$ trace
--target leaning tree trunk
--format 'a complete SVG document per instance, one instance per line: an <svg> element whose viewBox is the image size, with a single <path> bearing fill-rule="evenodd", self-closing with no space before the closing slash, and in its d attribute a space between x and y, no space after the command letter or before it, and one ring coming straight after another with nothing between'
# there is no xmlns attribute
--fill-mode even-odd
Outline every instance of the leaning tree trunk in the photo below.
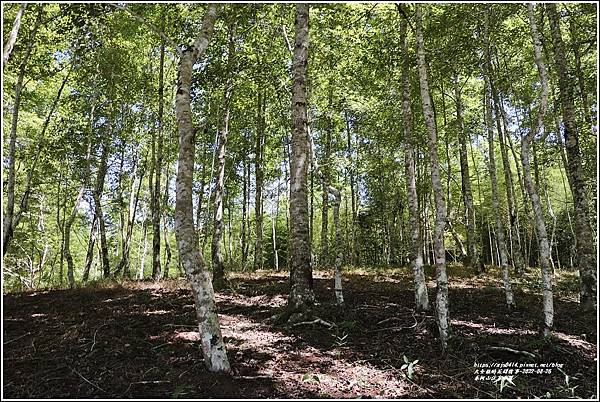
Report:
<svg viewBox="0 0 600 402"><path fill-rule="evenodd" d="M234 26L229 27L229 44L227 68L227 81L225 85L223 105L223 115L218 140L218 168L217 179L215 189L214 208L213 233L211 250L212 254L213 278L213 285L223 280L224 276L224 263L221 248L221 242L223 234L223 199L224 185L226 145L228 137L230 105L233 87L232 66L234 54Z"/></svg>
<svg viewBox="0 0 600 402"><path fill-rule="evenodd" d="M27 3L22 3L17 13L7 42L4 46L3 57L3 67L9 59L16 41L19 29L20 29L21 19L27 5Z"/></svg>
<svg viewBox="0 0 600 402"><path fill-rule="evenodd" d="M508 252L505 239L504 228L499 200L495 158L494 137L492 118L492 92L490 79L491 67L489 43L489 21L490 5L487 6L484 27L484 45L485 57L484 80L485 86L484 90L485 108L485 124L488 140L488 165L491 183L492 195L492 207L495 212L496 234L499 253L499 260L501 268L504 285L506 302L509 309L515 308L513 291L510 282L508 267Z"/></svg>
<svg viewBox="0 0 600 402"><path fill-rule="evenodd" d="M535 60L538 70L542 91L540 97L540 107L532 128L523 138L521 156L525 186L532 204L538 239L542 280L543 314L542 333L544 337L550 336L553 325L554 311L553 303L552 276L550 264L550 251L544 218L539 195L532 178L530 162L531 147L536 135L543 127L543 121L548 105L548 83L547 72L542 55L540 40L534 14L534 7L533 3L528 3L528 14L534 50Z"/></svg>
<svg viewBox="0 0 600 402"><path fill-rule="evenodd" d="M23 88L23 83L27 66L35 40L36 35L40 27L43 14L44 4L39 4L38 13L35 24L29 38L28 44L22 60L19 66L19 72L15 89L15 95L14 104L12 108L12 116L11 127L9 136L8 159L8 171L7 180L4 186L6 189L6 209L3 218L3 255L5 255L14 233L15 226L13 221L15 205L15 173L16 149L17 129L19 112L21 101L21 95Z"/></svg>
<svg viewBox="0 0 600 402"><path fill-rule="evenodd" d="M579 145L579 133L575 117L575 110L573 96L573 87L566 64L567 59L561 32L559 16L556 9L556 4L548 3L546 7L550 23L554 47L556 68L558 76L561 106L564 126L565 145L568 163L568 168L575 212L575 233L576 251L580 275L580 306L583 311L593 311L596 307L596 284L597 273L596 250L593 232L589 222L588 201L582 169L581 153Z"/></svg>
<svg viewBox="0 0 600 402"><path fill-rule="evenodd" d="M178 168L176 186L175 227L181 265L185 271L191 286L195 302L203 355L205 364L210 372L229 372L230 368L216 310L213 287L211 281L210 272L206 269L202 255L199 248L198 235L194 227L194 222L192 198L192 182L193 178L195 149L194 138L194 128L192 122L190 91L193 66L206 49L211 38L218 8L217 4L209 4L203 22L201 30L192 47L182 52L179 68L179 79L175 106L179 135L179 145Z"/></svg>
<svg viewBox="0 0 600 402"><path fill-rule="evenodd" d="M426 59L422 25L422 12L420 4L416 4L416 35L418 48L417 53L417 58L421 95L426 126L429 134L428 141L432 185L434 194L436 213L434 229L434 251L436 271L437 294L436 299L437 321L442 349L446 350L450 327L448 289L448 280L446 270L444 239L444 233L446 218L446 207L440 174L440 170L437 149L437 133L428 81Z"/></svg>
<svg viewBox="0 0 600 402"><path fill-rule="evenodd" d="M290 219L291 241L290 266L290 293L288 299L288 311L303 313L310 309L315 301L312 286L312 278L309 231L308 210L307 178L309 158L309 141L307 127L307 92L306 87L309 38L308 24L309 18L309 5L300 3L296 5L295 33L295 45L293 53L293 72L292 115L293 121L290 182Z"/></svg>
<svg viewBox="0 0 600 402"><path fill-rule="evenodd" d="M429 302L427 289L423 266L423 257L422 240L421 236L415 168L412 122L412 114L410 98L410 90L409 63L407 45L408 40L407 35L407 22L402 18L400 24L402 63L402 81L404 144L404 154L405 172L411 231L411 248L410 257L413 274L416 309L418 310L425 311L429 309Z"/></svg>

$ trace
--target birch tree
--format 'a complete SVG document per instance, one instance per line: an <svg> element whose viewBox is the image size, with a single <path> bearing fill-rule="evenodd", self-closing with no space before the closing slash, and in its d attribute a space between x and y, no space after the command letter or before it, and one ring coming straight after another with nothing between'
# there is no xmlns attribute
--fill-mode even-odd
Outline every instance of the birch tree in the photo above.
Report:
<svg viewBox="0 0 600 402"><path fill-rule="evenodd" d="M534 58L538 71L541 87L541 91L539 99L540 103L536 116L532 116L533 120L532 126L528 133L523 136L521 144L521 159L523 167L523 177L526 189L531 202L534 216L539 246L542 281L542 305L543 321L541 331L544 337L550 336L553 325L554 315L552 282L553 278L550 263L550 251L545 223L538 191L532 178L530 161L532 144L537 134L544 129L543 120L548 108L548 99L549 95L547 69L542 54L542 49L535 17L533 3L527 3L528 16L534 52Z"/></svg>
<svg viewBox="0 0 600 402"><path fill-rule="evenodd" d="M309 38L309 4L299 3L296 6L295 31L295 45L293 51L292 126L292 137L290 179L290 227L291 231L290 276L290 291L288 299L288 311L293 312L304 313L312 307L314 300L311 263L308 208L307 178L309 159L309 141L307 127L307 73Z"/></svg>
<svg viewBox="0 0 600 402"><path fill-rule="evenodd" d="M201 344L205 365L210 372L230 372L230 367L220 328L214 297L214 293L211 281L210 272L206 269L202 255L199 248L198 235L194 227L192 196L192 183L194 167L194 154L195 148L190 99L191 82L193 66L204 53L212 36L214 25L217 15L218 5L213 3L208 5L201 29L192 46L181 53L180 58L178 88L176 93L175 106L179 137L179 145L178 168L176 186L175 229L180 261L190 283L195 303L201 338Z"/></svg>
<svg viewBox="0 0 600 402"><path fill-rule="evenodd" d="M421 96L426 127L429 135L427 140L430 162L431 177L435 203L434 246L437 291L436 298L436 315L442 349L446 350L450 329L448 287L448 280L446 270L446 264L444 240L444 233L446 218L446 205L442 186L437 148L437 130L432 105L427 73L427 66L422 23L422 14L421 4L416 4L416 11L417 63L418 67Z"/></svg>

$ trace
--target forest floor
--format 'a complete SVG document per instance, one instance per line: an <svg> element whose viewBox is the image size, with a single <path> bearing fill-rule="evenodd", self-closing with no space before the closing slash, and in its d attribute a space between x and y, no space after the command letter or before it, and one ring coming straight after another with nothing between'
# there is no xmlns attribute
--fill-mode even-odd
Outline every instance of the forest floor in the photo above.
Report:
<svg viewBox="0 0 600 402"><path fill-rule="evenodd" d="M287 274L265 271L232 275L228 287L217 293L217 303L232 370L231 376L206 372L199 346L193 299L184 280L106 284L78 289L4 294L3 329L3 398L463 398L572 397L591 398L596 394L597 374L596 313L582 314L577 309L577 274L558 271L555 280L555 333L550 341L541 341L537 333L541 301L538 274L533 271L513 283L518 308L511 312L505 306L499 273L496 269L476 277L458 267L450 267L450 307L453 337L448 353L441 355L433 313L416 314L409 269L346 270L344 284L345 310L334 307L332 280L329 272L316 271L314 285L318 302L314 315L335 326L317 322L298 325L273 324L269 318L283 310L288 289ZM550 373L520 373L503 381L476 381L475 363L501 363L505 362L548 364ZM435 302L434 270L427 270L431 303ZM409 379L405 359L414 363ZM515 351L493 349L501 346Z"/></svg>

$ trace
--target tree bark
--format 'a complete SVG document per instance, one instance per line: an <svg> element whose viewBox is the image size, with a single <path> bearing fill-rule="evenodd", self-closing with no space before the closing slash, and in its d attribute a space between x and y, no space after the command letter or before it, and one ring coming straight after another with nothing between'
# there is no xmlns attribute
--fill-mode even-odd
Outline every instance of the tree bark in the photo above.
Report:
<svg viewBox="0 0 600 402"><path fill-rule="evenodd" d="M163 38L160 48L159 76L158 97L158 107L157 126L158 136L156 158L153 162L155 174L154 188L151 194L152 199L151 204L153 236L152 269L152 276L155 281L161 278L160 243L161 230L160 224L162 209L161 211L160 192L163 152L163 130L164 90L164 70L165 48L165 43ZM164 8L162 8L161 23L161 31L164 31L165 23L165 19Z"/></svg>
<svg viewBox="0 0 600 402"><path fill-rule="evenodd" d="M425 311L429 309L429 300L423 266L423 253L419 214L418 198L416 180L414 153L414 143L412 121L412 115L410 95L409 59L408 52L407 21L401 17L400 25L402 64L402 103L404 138L404 155L405 173L411 232L411 241L410 258L413 275L416 308L421 311Z"/></svg>
<svg viewBox="0 0 600 402"><path fill-rule="evenodd" d="M83 275L81 280L84 282L88 281L90 269L93 263L95 240L96 242L97 224L97 219L94 215L90 229L90 233L87 250Z"/></svg>
<svg viewBox="0 0 600 402"><path fill-rule="evenodd" d="M290 195L290 220L291 238L290 273L290 293L288 299L288 311L303 313L310 309L315 301L312 286L312 277L308 213L307 180L309 157L309 141L307 129L307 94L306 90L309 36L309 4L298 3L296 7L295 30L295 45L293 55L293 73L292 114L293 122L291 160Z"/></svg>
<svg viewBox="0 0 600 402"><path fill-rule="evenodd" d="M508 252L505 239L504 229L504 225L502 221L502 211L499 200L495 158L494 135L492 117L492 92L490 76L491 72L490 46L489 43L489 25L490 5L487 5L484 26L484 46L485 58L484 79L485 87L484 91L485 107L485 125L487 133L488 145L488 165L490 177L492 193L492 207L495 212L496 234L499 258L504 285L506 302L509 309L515 308L514 297L509 277L508 264Z"/></svg>
<svg viewBox="0 0 600 402"><path fill-rule="evenodd" d="M36 35L40 27L43 14L44 4L38 5L38 12L34 27L30 35L27 47L22 60L19 66L19 73L15 89L15 96L12 114L11 128L9 136L8 159L8 171L7 180L4 186L6 189L6 208L3 220L3 255L6 254L14 233L15 226L13 221L14 217L15 201L15 179L16 171L15 167L16 157L16 149L17 129L19 112L21 101L21 95L23 88L23 83L27 66L35 40Z"/></svg>
<svg viewBox="0 0 600 402"><path fill-rule="evenodd" d="M13 49L15 42L16 42L19 29L20 29L21 19L24 13L27 3L22 3L16 15L7 43L5 43L3 49L4 49L3 54L3 67L7 63L9 59Z"/></svg>
<svg viewBox="0 0 600 402"><path fill-rule="evenodd" d="M340 221L341 192L337 189L331 187L327 190L334 195L333 216L335 231L335 243L334 247L336 256L334 270L334 288L336 304L341 307L344 304L341 269L342 269L343 253L342 237Z"/></svg>
<svg viewBox="0 0 600 402"><path fill-rule="evenodd" d="M352 155L352 140L350 128L350 123L347 110L344 113L346 122L347 142L349 166L349 174L351 197L351 209L352 213L351 228L351 245L350 262L353 266L358 263L357 252L356 226L357 216L357 208L355 196L355 172L354 159Z"/></svg>
<svg viewBox="0 0 600 402"><path fill-rule="evenodd" d="M102 152L101 154L93 196L95 208L95 214L98 221L100 232L100 243L102 260L103 276L104 278L108 278L110 274L108 251L108 245L106 233L106 226L103 214L101 200L108 163L109 145L105 143L102 146ZM109 117L109 122L108 137L110 142L110 133L112 133L112 117Z"/></svg>
<svg viewBox="0 0 600 402"><path fill-rule="evenodd" d="M323 149L324 149L323 160L321 164L322 182L322 198L321 221L320 251L319 262L319 266L324 267L329 266L329 230L328 226L329 208L329 187L331 179L330 167L331 147L331 143L332 119L331 114L333 91L331 82L330 81L328 91L327 120L327 126L324 131L325 136L324 140Z"/></svg>
<svg viewBox="0 0 600 402"><path fill-rule="evenodd" d="M211 248L212 256L213 277L212 282L216 284L224 279L224 263L221 248L221 242L223 235L223 200L224 186L226 146L228 138L229 125L230 105L233 88L232 68L233 64L235 46L234 39L234 25L229 27L229 43L227 67L227 79L224 90L222 120L218 140L218 171L215 189L213 231L212 244Z"/></svg>
<svg viewBox="0 0 600 402"><path fill-rule="evenodd" d="M417 58L421 96L426 127L429 134L428 141L432 185L434 194L436 213L434 229L434 249L436 272L437 293L436 298L437 321L442 349L446 349L450 330L448 288L448 280L446 270L446 265L444 241L444 233L446 218L446 205L440 175L439 159L437 149L437 130L434 118L427 74L427 67L422 25L422 13L421 4L416 4L416 35L418 48L417 53Z"/></svg>
<svg viewBox="0 0 600 402"><path fill-rule="evenodd" d="M596 286L597 270L596 249L592 229L589 223L588 201L582 169L581 152L579 145L579 132L576 121L573 94L573 87L566 63L567 58L560 28L560 20L556 8L556 4L546 4L546 10L549 18L554 48L556 68L558 75L560 97L564 128L565 145L568 163L568 173L571 177L570 183L573 196L574 209L576 252L580 276L580 305L582 310L587 311L596 310Z"/></svg>
<svg viewBox="0 0 600 402"><path fill-rule="evenodd" d="M163 213L163 232L165 254L164 273L164 278L168 278L169 276L170 265L172 256L171 255L171 250L169 238L169 234L167 220L167 213ZM167 211L168 204L169 174L169 163L167 163L167 168L165 178L165 185L163 198L162 202L163 204L163 212Z"/></svg>
<svg viewBox="0 0 600 402"><path fill-rule="evenodd" d="M505 141L505 136L509 136L508 127L501 111L503 107L500 104L500 100L496 89L490 76L489 78L494 106L494 110L497 129L500 146L505 182L506 194L509 220L507 229L513 264L516 272L520 273L524 272L524 263L519 238L518 220L517 209L515 204L514 185L512 177L512 171L509 160L507 147Z"/></svg>
<svg viewBox="0 0 600 402"><path fill-rule="evenodd" d="M459 84L459 79L457 76L454 85L454 91L456 107L456 116L458 128L458 137L460 145L459 154L461 173L461 184L463 196L463 202L465 210L467 245L467 265L471 267L476 273L483 273L483 264L480 259L480 254L477 245L475 230L475 212L474 208L468 159L467 146L467 140L462 113L463 109Z"/></svg>
<svg viewBox="0 0 600 402"><path fill-rule="evenodd" d="M209 271L206 270L198 242L198 235L194 228L192 196L192 183L194 167L194 132L192 121L190 92L193 65L204 52L210 40L217 15L217 5L213 3L208 5L207 11L204 17L201 30L192 47L182 53L179 68L179 79L175 106L179 135L179 151L176 190L175 227L180 260L192 288L201 338L201 343L205 365L210 372L229 372L230 368L215 306L214 294Z"/></svg>
<svg viewBox="0 0 600 402"><path fill-rule="evenodd" d="M257 111L256 132L255 155L255 225L256 234L254 252L254 269L263 269L263 184L264 178L263 165L264 143L265 119L265 92L260 82L257 97Z"/></svg>
<svg viewBox="0 0 600 402"><path fill-rule="evenodd" d="M126 229L123 239L121 260L113 272L115 276L122 270L124 277L130 277L130 260L131 240L135 224L135 220L141 187L143 181L145 160L142 164L142 168L138 170L138 162L134 161L129 201L129 205L127 211Z"/></svg>
<svg viewBox="0 0 600 402"><path fill-rule="evenodd" d="M528 15L534 50L535 62L537 66L541 85L540 106L532 128L522 139L521 157L523 168L525 186L532 204L537 232L540 255L540 264L542 277L543 321L541 331L544 337L548 337L551 333L554 315L552 282L552 273L550 267L550 251L546 229L538 191L532 179L530 161L530 151L532 144L539 130L543 128L543 121L548 105L548 84L547 71L542 56L541 45L534 13L534 3L528 3Z"/></svg>

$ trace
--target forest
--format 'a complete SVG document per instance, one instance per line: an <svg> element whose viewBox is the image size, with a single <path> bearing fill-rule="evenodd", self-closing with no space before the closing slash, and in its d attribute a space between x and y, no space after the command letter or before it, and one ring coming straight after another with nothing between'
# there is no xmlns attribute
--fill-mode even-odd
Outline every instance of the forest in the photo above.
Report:
<svg viewBox="0 0 600 402"><path fill-rule="evenodd" d="M352 398L594 399L598 396L597 349L597 171L598 5L591 2L545 3L142 3L3 2L2 121L2 398Z"/></svg>

